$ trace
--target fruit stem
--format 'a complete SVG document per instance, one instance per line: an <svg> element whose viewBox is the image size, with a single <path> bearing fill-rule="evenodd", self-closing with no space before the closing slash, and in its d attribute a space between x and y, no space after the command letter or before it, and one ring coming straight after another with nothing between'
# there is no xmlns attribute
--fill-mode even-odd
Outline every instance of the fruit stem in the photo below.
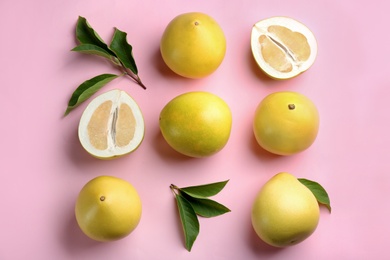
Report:
<svg viewBox="0 0 390 260"><path fill-rule="evenodd" d="M295 109L295 105L293 104L289 104L288 107L290 110L294 110Z"/></svg>

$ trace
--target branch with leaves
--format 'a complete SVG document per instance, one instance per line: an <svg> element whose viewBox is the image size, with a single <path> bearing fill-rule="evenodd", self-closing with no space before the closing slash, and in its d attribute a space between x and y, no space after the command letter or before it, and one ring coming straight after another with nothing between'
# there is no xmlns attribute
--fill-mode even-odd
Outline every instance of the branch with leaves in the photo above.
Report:
<svg viewBox="0 0 390 260"><path fill-rule="evenodd" d="M185 237L185 246L188 251L190 251L199 233L200 227L198 217L199 216L208 218L218 216L230 212L230 209L219 203L213 200L209 199L209 197L216 195L224 188L228 181L223 181L209 184L180 188L173 184L169 185L173 193L174 193L182 225Z"/></svg>
<svg viewBox="0 0 390 260"><path fill-rule="evenodd" d="M79 43L79 45L72 49L72 51L99 56L107 59L118 67L121 72L121 75L109 74L102 74L85 81L74 91L69 101L65 114L66 115L72 111L76 107L93 95L100 89L115 78L126 75L128 76L144 89L146 88L138 75L138 70L132 52L132 46L126 41L127 34L119 29L115 28L113 38L108 46L93 28L92 28L84 17L79 16L76 28L76 37Z"/></svg>

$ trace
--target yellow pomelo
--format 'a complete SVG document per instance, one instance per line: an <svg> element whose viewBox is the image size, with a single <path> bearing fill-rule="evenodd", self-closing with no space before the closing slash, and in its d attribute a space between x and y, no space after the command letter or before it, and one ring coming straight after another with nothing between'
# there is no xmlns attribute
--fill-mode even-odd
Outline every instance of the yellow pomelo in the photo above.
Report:
<svg viewBox="0 0 390 260"><path fill-rule="evenodd" d="M128 182L120 178L109 176L99 176L89 181L81 190L78 196L75 208L75 214L77 222L82 231L89 237L98 241L112 241L121 239L127 236L136 228L140 221L142 210L142 206L140 198L135 188Z"/></svg>
<svg viewBox="0 0 390 260"><path fill-rule="evenodd" d="M135 101L125 92L121 90L115 89L102 94L91 101L84 111L80 120L78 133L80 142L85 150L92 155L101 159L111 159L125 155L137 149L143 140L145 127L142 113Z"/></svg>
<svg viewBox="0 0 390 260"><path fill-rule="evenodd" d="M201 78L209 75L219 67L223 60L226 50L226 41L224 33L219 25L213 18L206 14L197 12L191 12L182 14L175 17L167 26L162 36L160 44L160 48L163 60L170 69L179 75L190 78Z"/></svg>
<svg viewBox="0 0 390 260"><path fill-rule="evenodd" d="M284 247L294 245L301 242L310 236L315 230L318 224L320 214L318 202L313 194L307 187L300 183L296 177L286 172L282 172L271 178L260 190L255 199L252 209L251 219L253 228L258 236L265 242L276 247Z"/></svg>
<svg viewBox="0 0 390 260"><path fill-rule="evenodd" d="M221 150L226 144L230 136L232 121L232 115L230 109L224 100L217 96L208 92L196 91L182 94L176 97L166 104L160 114L159 123L162 135L170 146L177 151L185 155L192 157L204 157L212 155Z"/></svg>
<svg viewBox="0 0 390 260"><path fill-rule="evenodd" d="M256 110L253 125L254 134L259 145L266 150L272 153L280 155L291 155L302 151L310 147L315 140L317 136L319 128L319 114L317 109L313 102L305 96L296 92L283 91L273 93L267 96L261 101Z"/></svg>
<svg viewBox="0 0 390 260"><path fill-rule="evenodd" d="M310 68L314 62L317 54L317 42L312 32L303 24L293 19L286 17L272 17L258 22L253 26L251 36L251 47L254 58L261 69L270 76L277 79L288 79L296 76Z"/></svg>

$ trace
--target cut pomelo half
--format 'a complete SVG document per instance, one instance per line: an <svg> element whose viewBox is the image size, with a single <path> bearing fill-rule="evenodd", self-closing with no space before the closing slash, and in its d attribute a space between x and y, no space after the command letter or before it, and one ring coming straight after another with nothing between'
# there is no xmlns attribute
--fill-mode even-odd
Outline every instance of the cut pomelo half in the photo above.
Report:
<svg viewBox="0 0 390 260"><path fill-rule="evenodd" d="M122 156L128 154L137 149L143 140L145 127L142 113L139 107L133 99L124 91L116 89L102 94L91 101L86 108L81 117L78 131L79 139L84 149L93 156L102 159L110 159Z"/></svg>
<svg viewBox="0 0 390 260"><path fill-rule="evenodd" d="M303 24L291 18L285 17L273 17L259 21L253 26L251 36L251 47L254 58L257 63L262 70L271 77L277 79L288 79L296 76L310 68L314 62L317 54L317 42L312 32Z"/></svg>

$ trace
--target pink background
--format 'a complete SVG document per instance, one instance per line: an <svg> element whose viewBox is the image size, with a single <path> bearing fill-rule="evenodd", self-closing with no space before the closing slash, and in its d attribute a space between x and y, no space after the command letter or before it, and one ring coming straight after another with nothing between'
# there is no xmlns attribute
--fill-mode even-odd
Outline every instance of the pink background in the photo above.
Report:
<svg viewBox="0 0 390 260"><path fill-rule="evenodd" d="M0 259L203 259L292 259L385 259L388 254L388 242L390 238L389 167L390 134L389 113L390 75L388 70L390 38L388 23L389 1L314 1L310 0L282 1L243 0L239 1L171 1L41 0L32 1L1 0L0 5L1 98L0 117L3 121L1 129L1 176ZM148 89L143 90L127 78L117 79L102 89L99 94L117 87L130 93L142 109L147 127L144 141L138 150L127 157L111 161L101 161L93 158L82 149L77 136L78 122L86 102L66 117L62 117L71 94L82 81L102 73L117 73L115 69L101 58L70 52L75 45L75 24L79 15L84 16L107 42L111 39L114 26L128 33L128 42L132 44L140 75ZM333 209L331 214L322 206L319 227L310 238L295 247L277 249L267 246L256 237L250 223L250 213L254 196L266 181L281 170L320 182L328 191ZM159 113L163 106L176 95L193 90L209 91L222 97L231 107L234 121L230 141L220 153L206 159L192 159L177 154L162 139L158 124ZM143 202L143 214L139 226L128 238L112 243L97 243L86 237L77 226L74 215L74 204L79 191L87 181L104 173L126 179L136 187ZM255 142L251 128L254 110L262 98L269 93L284 90L299 91L315 101L321 116L320 132L314 145L304 152L290 157L275 156L262 151ZM191 11L201 11L213 16L221 25L227 37L227 54L220 68L208 78L197 80L182 79L167 69L159 54L159 42L164 28L175 15ZM306 24L318 39L318 56L313 66L305 73L288 81L275 81L268 78L258 69L251 55L250 36L252 25L259 20L275 15L292 17ZM183 236L173 196L169 189L171 182L181 187L226 180L231 179L223 191L214 198L233 211L218 218L200 219L201 230L192 252L187 252L184 247Z"/></svg>

